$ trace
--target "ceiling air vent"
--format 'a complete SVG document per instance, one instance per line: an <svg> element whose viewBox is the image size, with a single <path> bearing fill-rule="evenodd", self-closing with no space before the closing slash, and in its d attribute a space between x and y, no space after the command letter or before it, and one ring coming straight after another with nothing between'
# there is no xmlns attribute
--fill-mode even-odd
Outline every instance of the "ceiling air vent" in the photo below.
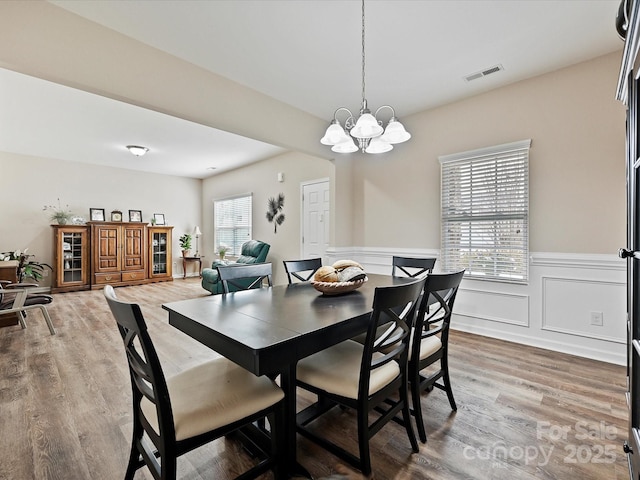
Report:
<svg viewBox="0 0 640 480"><path fill-rule="evenodd" d="M504 70L502 65L499 64L486 69L479 72L474 73L464 77L465 81L469 82L480 78L485 77L494 73Z"/></svg>

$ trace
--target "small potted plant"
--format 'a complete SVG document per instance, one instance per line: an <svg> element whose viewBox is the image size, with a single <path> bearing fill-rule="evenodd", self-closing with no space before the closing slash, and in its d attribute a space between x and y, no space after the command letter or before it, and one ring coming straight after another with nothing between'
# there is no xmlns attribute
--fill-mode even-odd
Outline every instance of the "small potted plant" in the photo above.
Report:
<svg viewBox="0 0 640 480"><path fill-rule="evenodd" d="M45 267L52 271L53 271L52 267L48 264L29 259L36 256L27 253L28 248L23 251L18 250L10 252L4 252L0 253L0 261L17 261L16 276L18 283L23 283L27 278L31 278L39 282L43 277Z"/></svg>
<svg viewBox="0 0 640 480"><path fill-rule="evenodd" d="M220 259L220 260L224 260L225 256L229 249L229 247L223 244L221 244L218 248L218 252Z"/></svg>
<svg viewBox="0 0 640 480"><path fill-rule="evenodd" d="M179 243L182 250L182 253L184 257L188 257L191 248L192 236L191 234L186 233L179 237Z"/></svg>
<svg viewBox="0 0 640 480"><path fill-rule="evenodd" d="M50 211L50 220L55 221L60 225L66 225L73 215L69 208L68 204L64 209L60 204L60 200L58 197L58 205L45 205L43 209L45 211Z"/></svg>

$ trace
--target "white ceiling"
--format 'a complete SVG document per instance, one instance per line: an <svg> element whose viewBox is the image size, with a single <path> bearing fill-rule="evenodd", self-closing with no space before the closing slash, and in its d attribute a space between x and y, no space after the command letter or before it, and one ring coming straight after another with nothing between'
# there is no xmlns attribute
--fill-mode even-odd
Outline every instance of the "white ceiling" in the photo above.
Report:
<svg viewBox="0 0 640 480"><path fill-rule="evenodd" d="M0 69L0 150L23 154L194 178L205 178L216 173L270 157L284 151L278 147L160 113L14 72ZM142 157L135 157L125 147L132 144L146 146L151 151Z"/></svg>
<svg viewBox="0 0 640 480"><path fill-rule="evenodd" d="M367 0L366 5L366 96L372 109L386 103L394 106L398 118L621 49L623 44L617 36L614 23L619 0ZM56 5L329 121L337 107L346 106L355 112L359 109L361 96L361 3L356 0L279 0L151 1L147 0L101 1L49 0ZM282 149L147 110L6 71L0 71L0 127L6 135L0 135L0 150L200 178L214 174L206 167L217 166L217 173L238 164L261 160L279 153ZM466 83L464 77L500 63L505 71ZM152 150L145 158L135 158L122 148L129 143L143 144Z"/></svg>

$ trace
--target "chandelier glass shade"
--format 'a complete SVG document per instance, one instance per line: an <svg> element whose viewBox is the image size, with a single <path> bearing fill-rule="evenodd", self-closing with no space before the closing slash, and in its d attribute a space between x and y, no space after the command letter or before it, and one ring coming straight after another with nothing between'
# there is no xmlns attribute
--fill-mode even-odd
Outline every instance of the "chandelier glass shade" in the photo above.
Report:
<svg viewBox="0 0 640 480"><path fill-rule="evenodd" d="M360 150L367 153L382 153L390 151L394 145L409 140L411 136L396 117L394 109L388 105L384 105L378 108L373 115L368 108L365 93L365 15L364 0L362 0L362 103L359 117L356 119L350 110L345 107L338 108L334 113L334 117L320 141L323 145L332 146L331 150L338 153L351 153ZM382 121L377 118L380 111L387 108L391 110L391 117L385 128ZM343 127L337 116L342 113L346 114Z"/></svg>

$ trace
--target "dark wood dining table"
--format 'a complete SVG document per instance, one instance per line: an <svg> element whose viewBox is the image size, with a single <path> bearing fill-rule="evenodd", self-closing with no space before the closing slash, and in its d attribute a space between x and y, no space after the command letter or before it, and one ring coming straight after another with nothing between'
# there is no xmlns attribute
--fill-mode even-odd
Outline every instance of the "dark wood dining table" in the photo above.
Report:
<svg viewBox="0 0 640 480"><path fill-rule="evenodd" d="M367 281L357 290L342 295L328 296L321 294L308 282L235 292L224 295L214 295L164 304L163 308L168 311L170 324L215 351L257 375L280 375L280 384L285 393L286 428L282 450L286 470L283 479L302 473L296 457L296 365L299 360L366 331L372 309L375 288L405 283L414 279L400 278L384 275L370 274Z"/></svg>

